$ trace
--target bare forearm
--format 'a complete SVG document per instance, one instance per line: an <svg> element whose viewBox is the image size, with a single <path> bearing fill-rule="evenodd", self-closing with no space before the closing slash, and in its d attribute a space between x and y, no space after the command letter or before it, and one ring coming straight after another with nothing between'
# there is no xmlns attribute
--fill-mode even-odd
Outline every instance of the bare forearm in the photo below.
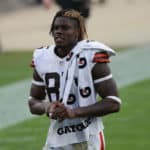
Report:
<svg viewBox="0 0 150 150"><path fill-rule="evenodd" d="M75 114L75 118L78 117L88 117L103 116L111 113L118 112L120 108L120 104L114 101L110 100L103 100L101 101L96 103L92 105L85 107L81 107L74 110Z"/></svg>
<svg viewBox="0 0 150 150"><path fill-rule="evenodd" d="M47 107L51 104L49 102L39 101L32 99L30 99L28 103L29 105L30 111L32 114L41 115L45 114L46 112Z"/></svg>

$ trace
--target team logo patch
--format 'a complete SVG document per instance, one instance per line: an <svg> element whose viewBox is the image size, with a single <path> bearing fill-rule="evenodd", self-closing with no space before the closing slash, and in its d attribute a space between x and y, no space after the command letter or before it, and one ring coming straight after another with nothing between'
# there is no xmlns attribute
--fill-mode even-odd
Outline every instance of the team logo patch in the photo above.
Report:
<svg viewBox="0 0 150 150"><path fill-rule="evenodd" d="M79 68L84 68L87 64L87 62L85 58L83 56L81 59L80 57L78 62Z"/></svg>
<svg viewBox="0 0 150 150"><path fill-rule="evenodd" d="M90 87L86 87L81 89L80 90L80 95L85 98L91 95L91 88Z"/></svg>

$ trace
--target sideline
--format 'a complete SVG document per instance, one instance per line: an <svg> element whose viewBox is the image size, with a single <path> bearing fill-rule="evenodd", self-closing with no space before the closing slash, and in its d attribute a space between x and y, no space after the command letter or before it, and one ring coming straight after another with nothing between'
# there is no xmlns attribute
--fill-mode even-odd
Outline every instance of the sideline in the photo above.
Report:
<svg viewBox="0 0 150 150"><path fill-rule="evenodd" d="M129 85L146 78L150 78L150 50L150 46L147 46L138 48L130 49L126 51L118 54L117 57L113 57L112 60L111 66L114 77L117 82L118 87L121 88L125 86ZM3 128L12 125L30 118L34 116L30 114L28 107L27 102L30 84L31 84L31 79L26 79L28 80L23 80L23 81L12 84L6 86L0 87L0 96L1 100L0 111L0 128Z"/></svg>

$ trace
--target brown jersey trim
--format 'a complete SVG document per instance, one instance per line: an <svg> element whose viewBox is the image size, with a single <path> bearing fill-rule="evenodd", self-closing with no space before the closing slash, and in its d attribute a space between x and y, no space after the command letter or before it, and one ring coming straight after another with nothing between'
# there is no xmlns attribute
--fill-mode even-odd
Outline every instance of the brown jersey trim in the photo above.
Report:
<svg viewBox="0 0 150 150"><path fill-rule="evenodd" d="M100 52L98 53L97 53L94 55L93 62L98 63L106 63L110 62L109 55L108 54L103 52L104 53Z"/></svg>

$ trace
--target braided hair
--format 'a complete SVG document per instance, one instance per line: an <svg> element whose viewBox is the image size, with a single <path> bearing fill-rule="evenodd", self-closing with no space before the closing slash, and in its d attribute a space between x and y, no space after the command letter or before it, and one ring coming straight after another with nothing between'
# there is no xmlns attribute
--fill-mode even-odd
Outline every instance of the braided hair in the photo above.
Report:
<svg viewBox="0 0 150 150"><path fill-rule="evenodd" d="M54 23L57 17L67 17L76 21L77 21L78 26L79 30L79 35L78 40L80 41L84 39L86 36L86 38L88 37L87 34L85 24L84 19L80 14L79 12L72 9L66 9L58 11L54 17L54 18L52 22L51 28L50 29L50 33L52 33L54 27Z"/></svg>

